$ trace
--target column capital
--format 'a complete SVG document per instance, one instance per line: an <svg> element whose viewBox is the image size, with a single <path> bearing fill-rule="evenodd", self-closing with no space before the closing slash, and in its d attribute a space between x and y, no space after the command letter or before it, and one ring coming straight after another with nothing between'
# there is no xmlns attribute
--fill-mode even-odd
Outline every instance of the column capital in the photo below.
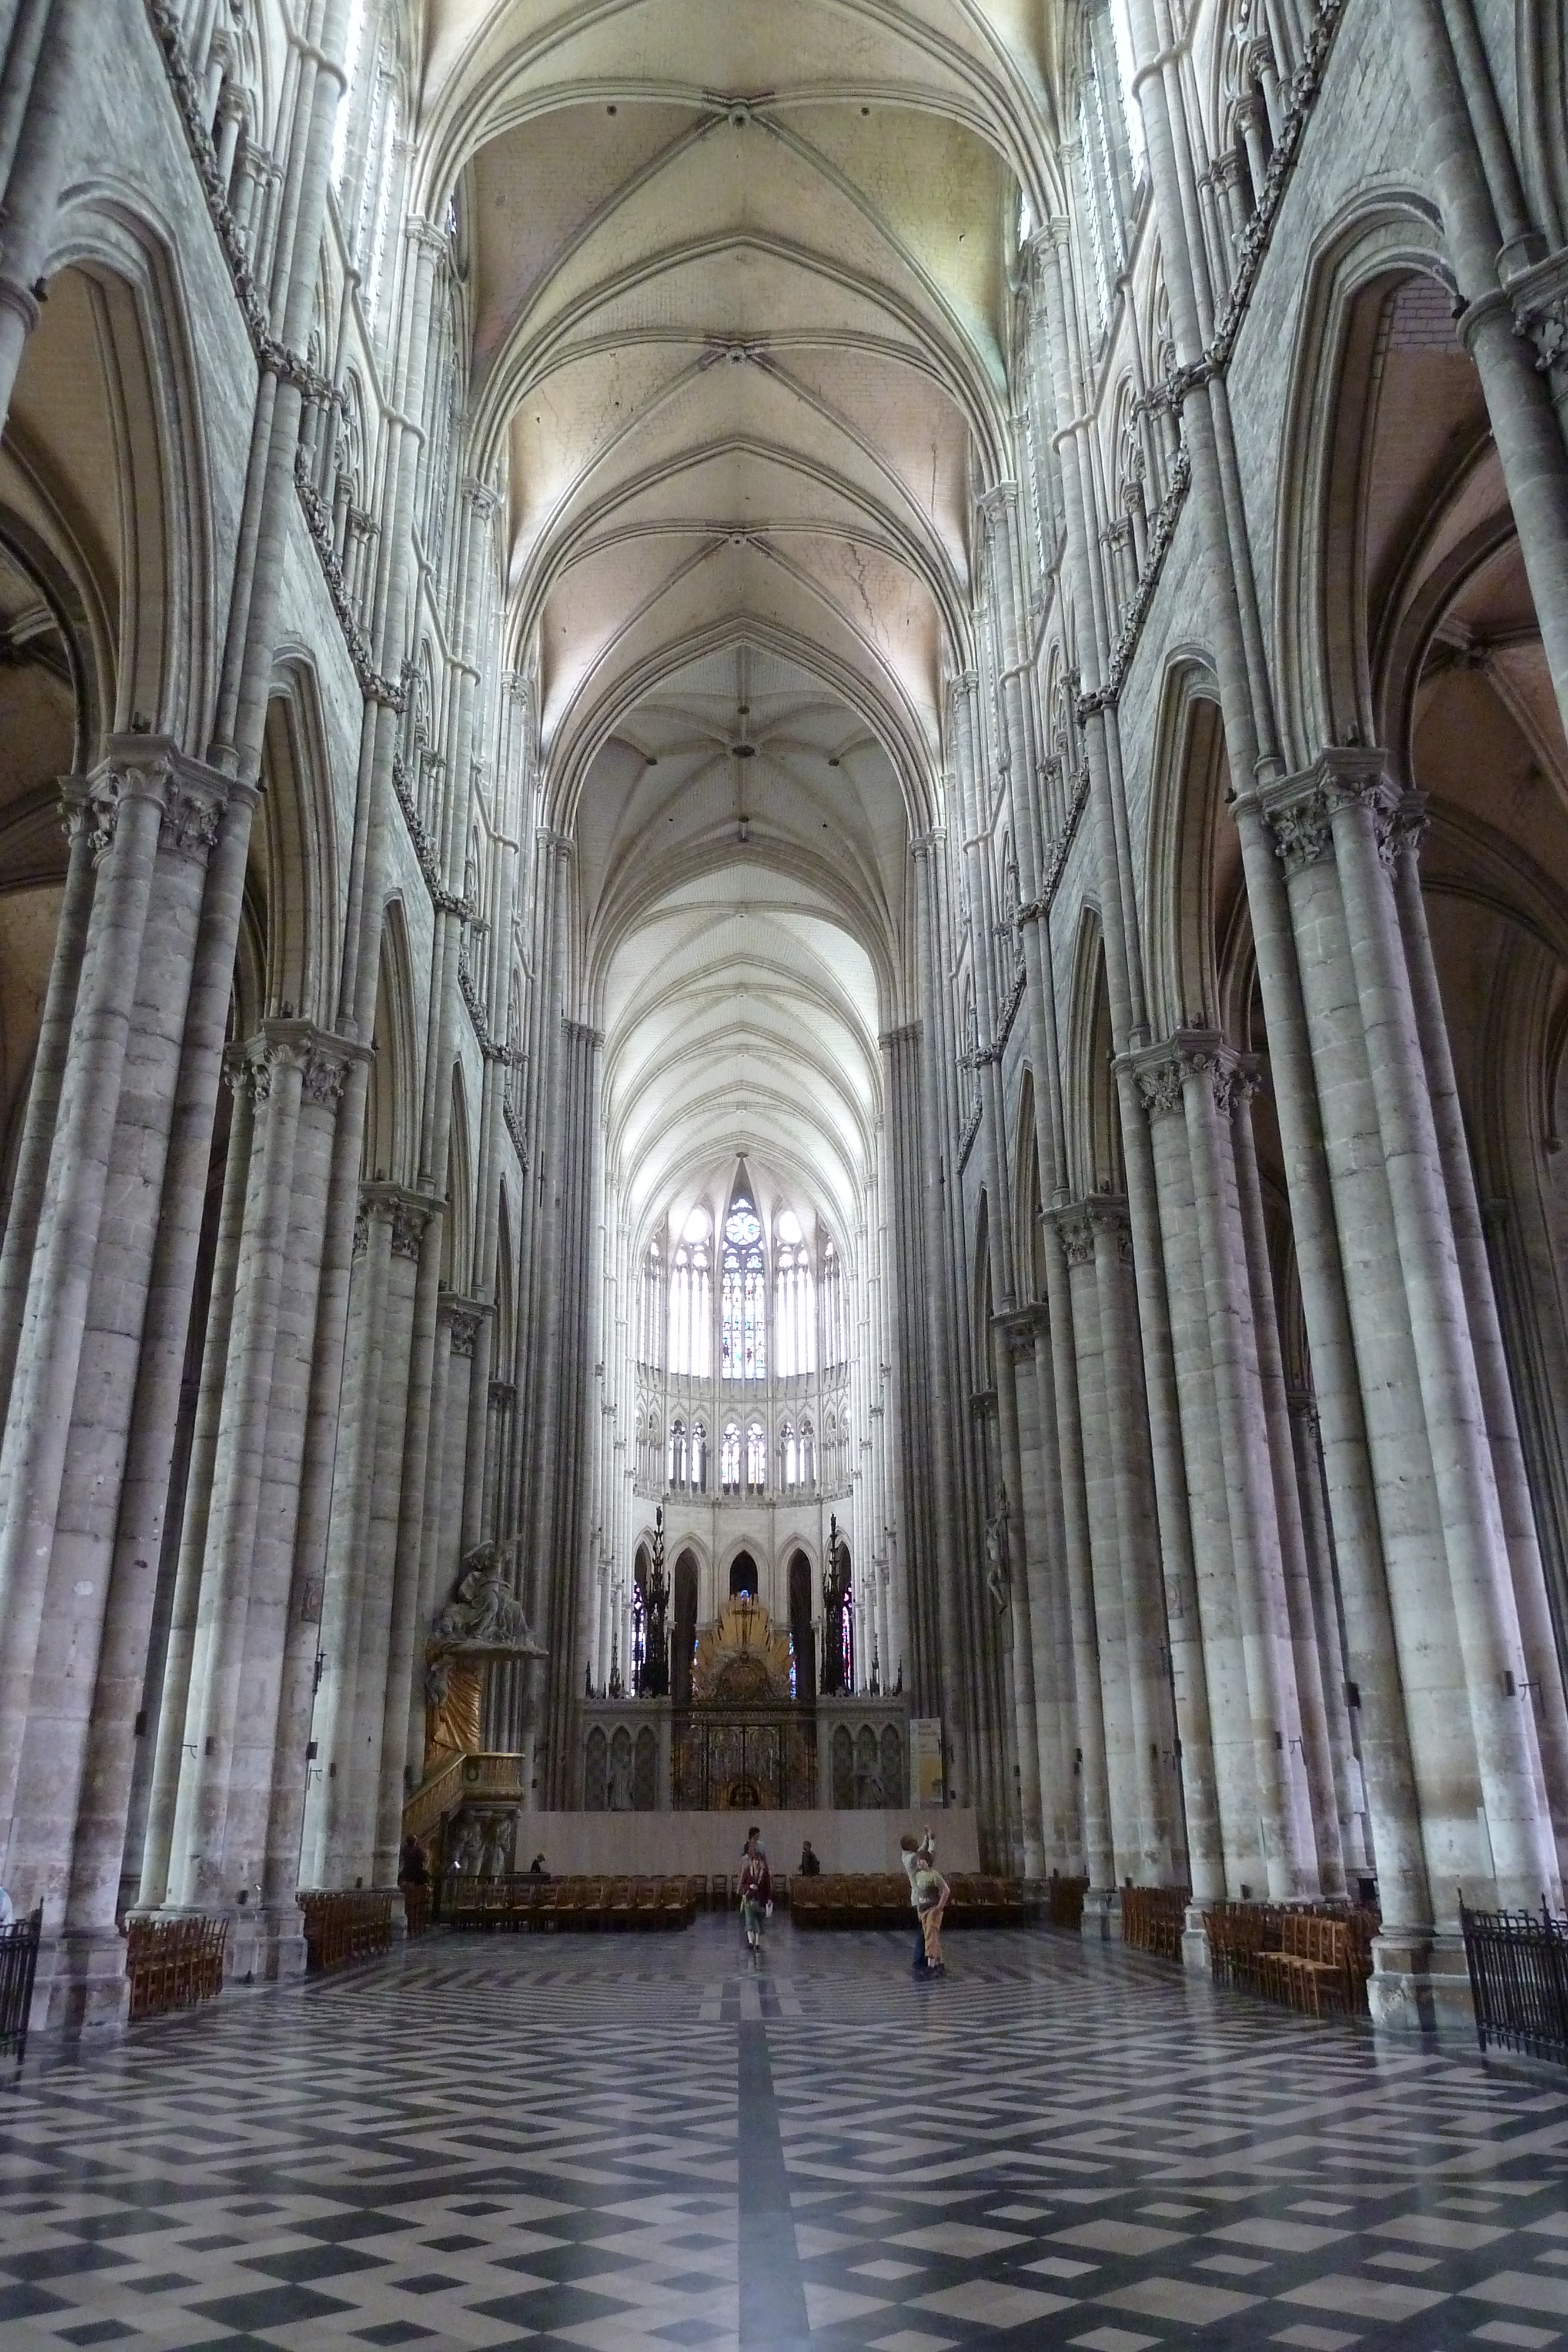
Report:
<svg viewBox="0 0 1568 2352"><path fill-rule="evenodd" d="M1370 808L1385 833L1401 795L1388 776L1384 753L1375 747L1352 746L1326 748L1309 770L1239 795L1239 807L1256 810L1273 838L1276 852L1288 877L1330 856L1334 851L1333 820L1337 812L1352 806Z"/></svg>
<svg viewBox="0 0 1568 2352"><path fill-rule="evenodd" d="M1217 1112L1228 1118L1238 1098L1246 1099L1262 1083L1260 1059L1230 1045L1218 1031L1192 1029L1178 1031L1164 1043L1124 1057L1134 1076L1142 1105L1151 1122L1166 1116L1185 1115L1189 1086L1200 1086L1207 1091Z"/></svg>
<svg viewBox="0 0 1568 2352"><path fill-rule="evenodd" d="M404 222L404 234L410 245L422 254L437 261L446 257L449 249L449 241L444 229L416 215L409 215Z"/></svg>
<svg viewBox="0 0 1568 2352"><path fill-rule="evenodd" d="M452 1354L472 1360L478 1333L494 1309L487 1303L450 1292L443 1292L439 1306L448 1319Z"/></svg>
<svg viewBox="0 0 1568 2352"><path fill-rule="evenodd" d="M1046 1212L1046 1223L1054 1230L1069 1266L1092 1264L1094 1250L1094 1225L1085 1202L1075 1202L1061 1208Z"/></svg>
<svg viewBox="0 0 1568 2352"><path fill-rule="evenodd" d="M1547 375L1568 369L1568 250L1567 247L1507 278L1506 290L1513 310L1516 331L1534 346L1537 372Z"/></svg>

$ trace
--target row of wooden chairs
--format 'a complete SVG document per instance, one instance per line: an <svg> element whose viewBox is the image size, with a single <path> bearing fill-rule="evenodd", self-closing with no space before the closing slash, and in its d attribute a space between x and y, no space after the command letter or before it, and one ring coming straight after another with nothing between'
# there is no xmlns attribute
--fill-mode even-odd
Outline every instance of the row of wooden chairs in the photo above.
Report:
<svg viewBox="0 0 1568 2352"><path fill-rule="evenodd" d="M810 1878L797 1875L792 1885L790 1908L796 1924L801 1927L874 1928L907 1926L912 1918L908 1879L903 1872L893 1874L828 1874ZM1019 1883L982 1874L952 1874L947 1876L951 1894L945 1923L949 1926L1012 1926L1024 1924L1030 1912Z"/></svg>
<svg viewBox="0 0 1568 2352"><path fill-rule="evenodd" d="M1214 1905L1206 1915L1212 1975L1217 1982L1242 1987L1314 2016L1366 2011L1366 1983L1371 1974L1371 1942L1380 1925L1376 1912L1343 1906L1224 1902Z"/></svg>
<svg viewBox="0 0 1568 2352"><path fill-rule="evenodd" d="M439 1917L453 1927L525 1930L541 1932L684 1928L691 1924L698 1906L697 1891L706 1882L685 1877L616 1878L586 1876L537 1877L528 1874L485 1878L450 1873L442 1883Z"/></svg>
<svg viewBox="0 0 1568 2352"><path fill-rule="evenodd" d="M314 1890L300 1892L296 1898L303 1915L308 1972L326 1973L387 1952L391 1948L392 1889L330 1891Z"/></svg>
<svg viewBox="0 0 1568 2352"><path fill-rule="evenodd" d="M221 1993L228 1920L193 1916L177 1918L130 1918L121 1925L127 1945L126 1971L130 1985L130 2018L133 2021L191 2006Z"/></svg>
<svg viewBox="0 0 1568 2352"><path fill-rule="evenodd" d="M1166 1959L1179 1959L1190 1893L1185 1888L1127 1886L1121 1891L1122 1938L1126 1946Z"/></svg>

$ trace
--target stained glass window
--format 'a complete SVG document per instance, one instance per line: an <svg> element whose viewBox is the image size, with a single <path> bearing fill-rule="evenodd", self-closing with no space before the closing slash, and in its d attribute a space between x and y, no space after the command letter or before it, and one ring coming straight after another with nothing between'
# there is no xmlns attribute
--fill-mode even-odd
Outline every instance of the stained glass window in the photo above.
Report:
<svg viewBox="0 0 1568 2352"><path fill-rule="evenodd" d="M725 1378L759 1381L766 1377L766 1288L760 1221L750 1200L737 1193L725 1224L721 1294L721 1370Z"/></svg>

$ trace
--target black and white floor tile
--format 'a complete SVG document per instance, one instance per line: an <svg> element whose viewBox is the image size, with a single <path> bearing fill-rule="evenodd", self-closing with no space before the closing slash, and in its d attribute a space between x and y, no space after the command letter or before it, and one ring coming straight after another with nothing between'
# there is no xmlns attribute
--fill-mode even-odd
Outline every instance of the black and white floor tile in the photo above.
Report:
<svg viewBox="0 0 1568 2352"><path fill-rule="evenodd" d="M1101 2352L1241 2352L1276 2344L1301 2352L1458 2352L1460 2347L1568 2347L1568 2080L1297 2020L1134 1957L1035 1931L954 1936L945 1982L914 1980L903 1935L793 1935L780 1919L754 1966L730 1922L703 1918L688 1934L643 1938L434 1937L357 1976L239 1996L69 2058L37 2050L0 2100L0 2352L119 2344L129 2352L332 2352L401 2346L528 2352L950 2352L979 2346Z"/></svg>

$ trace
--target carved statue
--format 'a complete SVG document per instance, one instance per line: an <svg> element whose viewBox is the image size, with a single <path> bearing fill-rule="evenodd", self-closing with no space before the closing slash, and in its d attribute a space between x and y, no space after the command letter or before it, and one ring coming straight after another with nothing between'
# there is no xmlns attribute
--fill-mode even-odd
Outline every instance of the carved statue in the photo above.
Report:
<svg viewBox="0 0 1568 2352"><path fill-rule="evenodd" d="M502 1648L526 1654L543 1654L532 1639L521 1604L504 1584L497 1546L487 1543L477 1546L464 1558L454 1596L437 1616L433 1632L440 1640L466 1645Z"/></svg>
<svg viewBox="0 0 1568 2352"><path fill-rule="evenodd" d="M427 1769L453 1754L476 1753L483 1746L483 1701L486 1664L492 1657L541 1657L547 1654L532 1636L521 1604L503 1581L500 1553L494 1543L483 1543L464 1556L452 1596L436 1615L426 1644L424 1685L426 1706L425 1762Z"/></svg>
<svg viewBox="0 0 1568 2352"><path fill-rule="evenodd" d="M1004 1613L1008 1608L1009 1578L1008 1554L1009 1511L1006 1492L1004 1488L998 1514L986 1521L987 1587L998 1613Z"/></svg>

